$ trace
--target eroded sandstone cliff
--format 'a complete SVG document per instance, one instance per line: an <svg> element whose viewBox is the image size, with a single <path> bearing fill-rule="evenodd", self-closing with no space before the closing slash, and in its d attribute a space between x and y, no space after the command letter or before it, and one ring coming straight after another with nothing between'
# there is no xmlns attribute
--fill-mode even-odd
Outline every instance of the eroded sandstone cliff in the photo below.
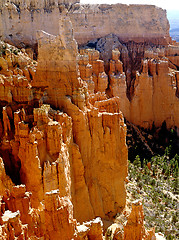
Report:
<svg viewBox="0 0 179 240"><path fill-rule="evenodd" d="M179 112L178 84L178 72L174 69L169 68L169 59L160 53L159 49L157 54L153 51L150 52L146 51L145 53L145 57L142 61L142 67L140 72L136 70L136 77L135 77L133 93L131 100L129 101L127 97L126 77L124 73L122 67L120 71L114 70L112 64L110 61L109 81L109 85L110 93L114 96L119 96L121 100L121 109L126 119L136 125L146 128L152 128L153 123L156 127L160 127L165 120L167 128L174 128L179 126ZM112 60L115 65L117 64L116 61ZM113 50L113 56L116 51Z"/></svg>
<svg viewBox="0 0 179 240"><path fill-rule="evenodd" d="M88 235L88 239L102 239L102 224L100 220L87 223L83 228L83 237L80 237L81 232L74 218L81 222L99 216L105 219L110 219L123 210L126 202L126 195L124 182L127 175L127 162L126 129L123 117L120 111L118 98L112 98L108 100L104 91L107 85L104 77L104 88L102 75L104 66L100 68L96 89L103 90L101 94L94 94L94 88L91 98L88 92L88 80L80 78L80 68L76 42L73 37L71 24L67 18L61 18L60 23L60 36L53 36L43 32L38 32L39 47L38 63L30 59L24 50L20 51L16 48L1 42L1 74L3 94L1 96L2 113L1 128L1 196L1 234L5 240L17 238L27 239L34 236L50 239L85 239ZM97 58L92 60L99 62L99 66L105 64ZM53 110L50 105L58 110ZM81 59L85 58L81 54ZM8 96L4 91L8 91Z"/></svg>
<svg viewBox="0 0 179 240"><path fill-rule="evenodd" d="M113 239L155 239L154 230L146 231L144 227L144 218L141 202L133 203L131 211L126 206L126 196L125 183L127 175L127 161L126 128L123 115L134 124L150 129L153 124L160 126L165 120L168 128L179 127L178 88L179 77L178 70L178 44L167 45L170 41L168 33L168 24L165 11L156 7L115 5L80 5L74 2L31 2L7 2L2 4L1 32L2 38L19 45L34 45L38 40L38 57L37 62L28 57L34 53L29 48L20 50L4 42L0 44L1 53L0 62L0 100L1 106L0 135L1 139L0 152L0 233L3 239L103 239L103 224L100 218L88 221L100 216L103 220L113 220L117 213L121 213L121 218L126 220L117 222L113 229L106 232L106 239L111 232ZM84 47L78 53L78 46L73 36L72 25L65 13L69 15L74 25L74 33L79 43L84 43L88 40L95 39L89 44L94 44L97 50ZM145 12L145 25L139 11ZM120 22L124 23L120 29L115 28ZM151 21L154 12L159 17ZM118 12L122 13L117 17L113 17ZM132 24L135 17L135 29ZM99 28L102 22L105 28ZM55 19L60 16L60 23ZM127 28L129 35L124 34ZM111 16L109 24L107 16ZM108 50L112 39L113 43ZM121 43L118 39L126 41Z"/></svg>
<svg viewBox="0 0 179 240"><path fill-rule="evenodd" d="M0 35L2 39L23 47L23 45L33 45L37 43L36 32L38 30L42 30L57 36L59 27L57 19L63 14L67 14L71 19L74 29L75 38L79 44L83 44L90 40L103 37L112 33L117 35L121 41L150 42L157 44L166 44L170 42L169 29L169 24L166 15L166 11L155 6L139 5L130 5L120 4L112 5L108 4L98 5L85 5L79 4L79 1L69 1L65 0L55 1L10 1L4 0L1 2L0 29Z"/></svg>

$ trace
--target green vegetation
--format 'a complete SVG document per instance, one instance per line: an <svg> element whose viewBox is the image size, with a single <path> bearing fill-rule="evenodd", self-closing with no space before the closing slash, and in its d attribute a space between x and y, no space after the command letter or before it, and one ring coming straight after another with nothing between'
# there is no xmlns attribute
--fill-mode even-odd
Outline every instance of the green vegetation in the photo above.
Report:
<svg viewBox="0 0 179 240"><path fill-rule="evenodd" d="M142 199L144 208L145 218L145 224L147 228L155 227L156 232L161 232L165 235L167 240L173 240L179 239L179 234L177 231L179 228L179 224L177 208L178 200L179 188L178 179L179 175L178 168L179 157L177 154L173 157L170 157L172 149L171 146L167 147L163 156L153 156L149 162L145 159L141 160L137 155L133 163L129 162L129 179L130 181L127 186L129 194L131 192L131 200L138 199Z"/></svg>

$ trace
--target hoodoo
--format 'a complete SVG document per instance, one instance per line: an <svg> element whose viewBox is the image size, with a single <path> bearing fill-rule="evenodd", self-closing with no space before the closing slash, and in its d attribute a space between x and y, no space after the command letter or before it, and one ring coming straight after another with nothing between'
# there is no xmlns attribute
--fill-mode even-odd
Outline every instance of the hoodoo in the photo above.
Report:
<svg viewBox="0 0 179 240"><path fill-rule="evenodd" d="M0 114L0 235L2 239L47 239L80 240L84 239L101 240L105 239L138 240L151 240L156 239L154 228L146 230L144 224L144 214L141 199L132 203L127 200L126 186L128 173L128 151L126 141L127 129L125 119L130 123L149 130L153 127L160 128L165 121L167 129L179 130L179 92L178 88L179 80L178 43L172 41L169 34L169 26L165 10L151 5L127 5L123 4L109 5L105 4L87 5L72 0L68 1L7 1L3 0L0 4Z"/></svg>

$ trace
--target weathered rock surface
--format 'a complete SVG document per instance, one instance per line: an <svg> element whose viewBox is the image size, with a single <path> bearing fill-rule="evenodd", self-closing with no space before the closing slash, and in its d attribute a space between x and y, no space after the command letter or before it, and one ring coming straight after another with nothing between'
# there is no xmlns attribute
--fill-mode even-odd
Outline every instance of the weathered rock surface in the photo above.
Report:
<svg viewBox="0 0 179 240"><path fill-rule="evenodd" d="M31 237L43 237L47 239L71 239L76 236L80 240L80 236L75 219L81 222L92 219L97 216L107 219L111 219L125 207L126 200L125 179L127 175L127 148L125 140L126 136L126 128L123 117L120 111L118 98L107 99L105 92L108 84L108 78L104 71L104 62L99 60L99 53L95 51L88 54L88 63L84 62L84 55L82 58L83 63L78 65L79 60L76 41L74 40L71 25L68 18L60 19L60 36L53 36L43 32L39 32L39 47L38 64L34 66L34 77L26 82L31 83L32 96L31 100L18 101L13 105L13 97L11 102L6 99L2 99L4 106L2 110L1 144L0 153L2 157L1 172L2 199L1 204L2 227L0 227L3 236L23 237L27 239ZM86 231L84 236L89 239L102 239L103 235L101 220L95 220L85 224ZM15 226L7 233L9 225L2 221L8 214L16 217ZM91 98L88 89L90 85L87 78L93 79L95 72L98 79ZM13 187L12 181L16 184L25 184ZM6 74L2 71L2 77L7 78ZM24 68L19 66L19 73ZM19 99L23 93L19 92ZM49 104L57 109L53 110ZM102 73L105 77L101 77Z"/></svg>
<svg viewBox="0 0 179 240"><path fill-rule="evenodd" d="M132 206L126 208L119 217L116 218L116 222L110 226L107 230L105 235L107 240L109 238L116 240L129 240L127 239L133 240L137 239L138 240L150 240L148 239L154 240L156 239L155 234L155 230L154 228L147 231L144 226L144 215L142 203L140 200L136 200L138 201L132 202Z"/></svg>
<svg viewBox="0 0 179 240"><path fill-rule="evenodd" d="M179 68L179 44L175 44L171 45L167 45L169 46L166 48L166 53L165 53L170 62L175 66Z"/></svg>
<svg viewBox="0 0 179 240"><path fill-rule="evenodd" d="M120 100L120 107L125 117L128 119L130 115L130 103L127 97L127 93L126 76L124 72L123 71L123 63L119 60L120 54L119 50L117 48L116 50L112 50L112 58L110 61L109 76L110 80L109 81L109 87L111 96L118 96Z"/></svg>
<svg viewBox="0 0 179 240"><path fill-rule="evenodd" d="M169 34L167 33L169 28L168 21L164 18L166 18L165 12L161 9L154 7L156 6L138 5L132 5L118 4L114 5L102 4L100 5L82 5L78 7L75 11L71 10L69 13L74 27L75 37L79 44L83 44L88 41L96 38L103 37L111 33L116 34L123 41L128 41L143 42L145 38L147 42L150 41L156 43L160 42L166 43L169 39ZM159 16L157 19L153 16L156 14ZM164 35L167 39L163 40ZM160 30L156 28L159 26ZM142 15L139 14L143 11Z"/></svg>
<svg viewBox="0 0 179 240"><path fill-rule="evenodd" d="M96 108L89 105L87 91L85 72L89 64L84 65L84 71L81 72L81 76L85 78L83 82L79 77L77 62L77 50L70 26L67 20L63 21L64 33L58 37L50 36L51 41L46 40L46 36L41 35L39 47L39 64L37 67L36 77L32 85L36 87L46 87L46 91L49 98L47 101L59 108L62 108L68 115L72 117L73 129L73 136L74 142L79 146L79 152L77 156L79 163L82 163L85 170L84 175L84 180L88 189L82 195L86 202L80 206L75 211L77 220L81 221L90 219L96 216L107 217L112 217L125 206L125 192L124 181L127 175L127 150L125 142L125 138L126 130L122 115L118 107L114 109L104 108L102 112ZM92 66L97 63L95 72L98 77L98 84L95 86L96 92L100 87L104 92L107 87L106 80L99 82L101 72L105 69L100 67L99 54L96 50L95 52L89 53L89 62ZM58 58L49 54L53 46L59 47L61 42L64 43L63 48L64 54L60 55L58 53ZM40 59L44 59L44 48L46 52L48 64L46 64ZM107 167L99 175L100 169L104 165ZM73 176L77 179L76 173L76 169ZM60 61L55 64L53 59ZM79 69L83 70L82 62ZM120 179L118 175L119 170L121 172ZM83 212L86 212L86 217L84 218ZM76 166L75 159L73 161L74 166ZM52 66L48 71L48 65ZM57 65L59 69L52 67ZM46 79L46 81L41 81L40 79ZM120 139L115 136L120 135ZM110 185L114 185L112 190ZM75 157L73 149L72 154ZM43 67L46 70L42 71ZM72 197L77 198L77 195ZM55 40L59 38L58 42ZM74 207L79 205L77 203ZM90 77L91 72L88 77ZM54 73L55 76L53 80Z"/></svg>
<svg viewBox="0 0 179 240"><path fill-rule="evenodd" d="M167 128L178 127L179 125L179 99L177 96L177 72L171 71L168 67L168 59L165 58L156 60L154 59L145 60L143 63L143 69L141 74L137 73L134 88L134 96L131 103L130 121L135 124L141 126L145 128L151 128L153 123L156 127L161 126L164 121L166 122Z"/></svg>
<svg viewBox="0 0 179 240"><path fill-rule="evenodd" d="M52 106L59 107L62 103L59 101L63 101L63 96L72 96L74 90L78 90L82 85L80 81L79 76L77 61L77 55L78 53L77 48L77 44L73 37L72 26L70 21L68 21L64 18L60 19L59 34L61 35L55 36L51 35L42 31L40 31L37 33L39 41L38 56L38 64L36 73L34 81L32 83L33 87L40 87L47 88L46 92L48 96L48 103L52 104ZM56 88L55 90L54 85Z"/></svg>
<svg viewBox="0 0 179 240"><path fill-rule="evenodd" d="M148 41L157 44L166 44L170 41L169 32L169 24L166 16L166 12L160 8L150 5L132 5L118 4L112 5L108 4L94 5L85 5L79 4L79 1L72 0L68 1L32 1L26 2L22 1L14 2L3 0L1 3L1 13L0 26L2 39L14 43L21 45L33 45L37 43L36 32L39 29L57 36L59 27L57 19L59 18L61 14L68 14L73 24L75 37L79 44L83 44L90 40L108 35L112 33L117 35L123 41L129 41L144 42Z"/></svg>
<svg viewBox="0 0 179 240"><path fill-rule="evenodd" d="M10 45L1 43L0 72L0 102L1 106L0 133L0 234L3 239L103 239L102 221L97 216L103 219L111 220L126 207L125 181L127 176L127 162L126 127L121 110L122 108L125 117L134 123L147 128L152 126L153 122L157 126L166 121L167 127L179 127L178 110L178 90L179 76L177 71L168 68L168 58L175 57L176 51L169 47L167 54L164 47L158 50L145 52L146 59L142 61L142 68L133 80L134 84L133 94L129 102L127 95L128 80L123 68L123 64L121 60L125 59L124 68L127 66L129 51L123 45L119 45L124 51L121 59L119 50L112 48L111 57L108 69L97 50L83 49L78 53L77 43L73 36L72 24L67 16L60 18L60 27L55 19L59 16L59 12L68 13L61 2L36 2L30 1L30 6L24 2L6 3L1 5L4 22L0 18L1 35L9 41L33 44L38 40L38 61L32 61L24 49L20 51ZM137 42L146 41L166 45L170 40L168 33L168 22L164 11L153 6L119 5L87 5L71 4L76 2L65 2L69 10L68 14L72 19L79 43L101 36L105 36L112 32L125 41L135 40ZM143 212L141 203L135 203L126 224L114 232L113 239L154 239L154 231L146 232L143 223ZM128 20L131 24L121 24L120 32L115 26ZM46 30L50 33L38 31L37 36L34 35L36 28ZM177 67L177 58L171 59L171 65ZM141 10L145 12L145 18L138 17ZM117 11L121 13L119 17L111 17L108 23L108 15L118 16ZM153 17L155 13L159 16L157 22ZM106 28L99 28L101 21ZM15 28L11 28L11 18ZM135 49L135 53L140 49L140 45ZM83 26L78 28L79 21ZM129 35L124 34L127 28ZM43 26L44 20L48 24ZM25 21L23 26L20 21Z"/></svg>
<svg viewBox="0 0 179 240"><path fill-rule="evenodd" d="M13 101L22 102L20 103L32 101L31 100L33 99L33 94L32 90L31 83L30 83L33 78L35 70L36 64L36 62L29 58L27 54L26 55L25 50L20 51L20 50L14 47L2 42L0 42L0 50L1 54L0 61L0 99L1 101L5 101L9 103L12 103Z"/></svg>

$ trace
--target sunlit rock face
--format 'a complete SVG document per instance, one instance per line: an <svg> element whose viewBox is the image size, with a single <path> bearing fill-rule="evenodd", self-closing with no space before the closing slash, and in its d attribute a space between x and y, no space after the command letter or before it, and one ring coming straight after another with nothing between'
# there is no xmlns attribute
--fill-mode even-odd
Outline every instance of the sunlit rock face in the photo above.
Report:
<svg viewBox="0 0 179 240"><path fill-rule="evenodd" d="M117 35L121 41L150 42L157 44L166 44L170 42L169 31L169 24L166 15L166 11L155 6L149 5L133 5L117 4L113 5L105 4L97 5L80 4L79 1L71 1L66 0L62 1L15 1L2 0L0 7L2 13L0 19L0 34L3 40L7 40L10 42L23 47L23 44L28 45L33 45L37 43L36 30L42 30L57 36L59 27L57 19L63 14L69 16L73 25L75 38L79 44L83 44L93 39L103 37L112 33Z"/></svg>
<svg viewBox="0 0 179 240"><path fill-rule="evenodd" d="M123 116L119 107L119 98L107 98L105 91L108 84L108 78L104 71L103 61L100 61L98 51L94 52L98 57L92 58L93 52L89 53L88 60L92 64L99 63L94 70L98 74L97 85L93 82L91 67L89 63L80 68L77 44L73 37L72 25L68 18L60 18L59 36L54 36L44 32L38 32L39 47L38 62L31 60L25 52L20 51L10 54L12 60L6 61L6 52L13 52L18 49L7 50L12 46L6 44L1 47L6 50L2 53L2 67L5 62L7 67L1 69L1 78L11 83L9 90L12 99L1 97L2 108L1 131L1 144L0 153L2 157L0 181L2 198L1 205L1 235L13 238L22 236L27 239L31 237L44 237L50 239L71 239L75 237L79 239L81 231L77 227L77 221L82 222L99 216L104 219L111 219L125 208L126 200L125 180L127 176L127 161L126 128ZM101 219L86 223L84 237L96 239L102 239L103 232ZM31 95L24 97L24 91L18 91L18 100L14 92L14 77L17 73L18 81L27 81ZM17 68L12 63L13 54L22 59L22 63L27 64L28 68L23 72L24 67L19 64ZM90 78L83 79L82 69ZM92 82L95 89L88 91Z"/></svg>
<svg viewBox="0 0 179 240"><path fill-rule="evenodd" d="M135 42L152 42L156 44L166 44L170 41L169 32L169 24L166 15L166 11L162 9L155 6L143 5L135 5L115 4L110 5L106 4L92 5L81 5L77 4L77 7L70 9L69 14L74 27L74 34L76 39L79 44L83 44L90 40L100 38L112 33L119 37L121 41L126 42L134 41Z"/></svg>
<svg viewBox="0 0 179 240"><path fill-rule="evenodd" d="M178 126L178 87L179 77L177 69L178 64L177 60L178 46L164 46L170 42L168 31L169 27L165 11L154 6L118 5L81 5L75 2L57 2L25 1L21 2L2 2L1 6L2 14L0 20L1 38L21 46L29 45L34 46L38 41L38 56L37 61L32 59L33 49L20 49L0 41L0 141L0 235L5 239L88 239L104 239L102 220L113 220L116 215L123 214L126 221L125 225L119 224L113 234L113 239L155 239L154 230L146 231L143 224L144 216L141 202L134 202L131 210L126 210L126 192L125 185L127 174L127 162L128 156L126 142L126 126L124 122L124 117L133 123L145 128L151 128L152 124L159 126L165 121L168 128ZM98 50L82 48L79 52L77 42L81 44L100 37L97 42ZM127 68L128 63L135 65L131 60L134 56L137 61L136 65L141 62L140 67ZM149 45L162 44L161 48L146 49L145 41ZM109 49L111 39L115 45ZM119 40L127 42L125 46ZM73 38L75 33L77 41ZM101 53L107 51L106 55Z"/></svg>
<svg viewBox="0 0 179 240"><path fill-rule="evenodd" d="M47 102L49 102L56 107L63 109L72 119L73 127L73 139L76 146L69 150L72 155L72 163L77 168L77 160L81 166L82 172L84 171L84 180L80 177L84 192L80 193L80 186L74 184L74 199L75 203L74 207L77 217L80 221L89 219L95 216L100 216L105 218L105 216L111 217L125 206L125 192L124 181L127 174L127 150L125 140L126 130L122 115L116 102L111 99L111 108L106 108L106 102L102 103L104 107L103 111L89 104L88 87L88 82L82 80L78 74L78 64L76 43L73 37L70 23L66 20L60 21L60 35L56 37L42 33L39 34L39 50L38 63L35 80L31 84L36 87L45 87L48 98ZM98 78L98 88L106 90L107 86L104 79ZM78 180L78 172L74 168L74 180ZM79 193L84 204L80 204L77 193ZM103 171L99 174L102 165L106 166ZM86 211L86 217L84 218L82 213ZM119 178L118 174L119 170L121 173ZM121 135L120 140L117 136ZM114 188L110 189L113 184ZM103 87L103 81L105 84Z"/></svg>

